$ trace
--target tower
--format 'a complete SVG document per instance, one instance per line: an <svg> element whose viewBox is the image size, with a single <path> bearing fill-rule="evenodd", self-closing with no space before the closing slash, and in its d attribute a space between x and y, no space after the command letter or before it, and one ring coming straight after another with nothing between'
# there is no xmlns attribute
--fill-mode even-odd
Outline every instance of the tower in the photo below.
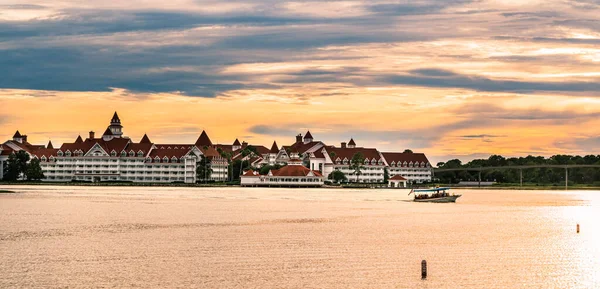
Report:
<svg viewBox="0 0 600 289"><path fill-rule="evenodd" d="M121 137L123 133L122 131L123 125L122 127L121 122L118 115L116 111L115 112L111 120L109 128L114 138L119 138Z"/></svg>

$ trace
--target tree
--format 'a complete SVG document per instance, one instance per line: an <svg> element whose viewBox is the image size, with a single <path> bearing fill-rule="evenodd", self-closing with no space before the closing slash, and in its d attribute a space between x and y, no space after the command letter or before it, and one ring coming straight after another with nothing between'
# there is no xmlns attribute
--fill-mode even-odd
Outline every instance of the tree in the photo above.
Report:
<svg viewBox="0 0 600 289"><path fill-rule="evenodd" d="M274 170L282 168L281 167L281 165L277 164L273 164L275 165L266 165L261 168L259 173L262 175L266 175L268 174L270 170Z"/></svg>
<svg viewBox="0 0 600 289"><path fill-rule="evenodd" d="M350 162L350 169L355 171L354 172L357 176L356 180L357 184L359 181L359 177L362 171L365 158L361 152L357 152L359 153L354 154Z"/></svg>
<svg viewBox="0 0 600 289"><path fill-rule="evenodd" d="M211 167L211 161L206 157L201 157L201 159L196 169L196 179L199 180L203 180L205 181L210 179L213 171Z"/></svg>
<svg viewBox="0 0 600 289"><path fill-rule="evenodd" d="M7 171L5 175L5 179L10 181L14 181L18 180L21 176L25 174L27 170L27 163L30 159L30 156L24 151L19 151L16 153L11 153L7 161Z"/></svg>
<svg viewBox="0 0 600 289"><path fill-rule="evenodd" d="M347 181L347 179L345 175L342 171L336 170L335 169L328 177L328 179L330 179L337 183L339 183L343 181Z"/></svg>
<svg viewBox="0 0 600 289"><path fill-rule="evenodd" d="M410 149L406 149L405 148L404 153L412 153L414 152Z"/></svg>
<svg viewBox="0 0 600 289"><path fill-rule="evenodd" d="M233 180L239 179L243 171L244 170L250 167L250 165L248 161L244 160L245 161L238 160L234 160L232 163L232 172L234 172L234 176L233 174L232 179ZM239 174L236 173L239 172Z"/></svg>
<svg viewBox="0 0 600 289"><path fill-rule="evenodd" d="M45 178L45 177L41 168L40 164L40 160L36 158L33 158L27 166L27 168L25 173L27 180L32 181L32 180L37 181L38 181Z"/></svg>
<svg viewBox="0 0 600 289"><path fill-rule="evenodd" d="M385 167L384 170L384 174L383 178L384 177L383 181L384 183L388 183L389 177L389 172L387 167Z"/></svg>

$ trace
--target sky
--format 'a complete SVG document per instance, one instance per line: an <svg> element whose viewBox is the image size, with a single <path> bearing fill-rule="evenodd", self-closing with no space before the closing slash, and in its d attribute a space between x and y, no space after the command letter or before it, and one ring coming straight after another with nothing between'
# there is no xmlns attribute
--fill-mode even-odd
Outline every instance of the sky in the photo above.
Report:
<svg viewBox="0 0 600 289"><path fill-rule="evenodd" d="M570 154L598 154L600 135L600 0L518 1L499 0L399 1L201 1L197 0L139 1L0 0L0 139L10 139L17 129L35 144L72 142L79 134L86 136L88 131L103 132L115 110L119 112L126 135L137 141L146 132L154 143L192 143L204 129L215 143L231 144L235 138L268 147L276 139L279 145L294 143L295 135L310 130L314 137L334 146L353 137L359 146L375 147L382 151L402 151L407 148L426 153L432 162L458 158L464 161L496 154L511 156Z"/></svg>

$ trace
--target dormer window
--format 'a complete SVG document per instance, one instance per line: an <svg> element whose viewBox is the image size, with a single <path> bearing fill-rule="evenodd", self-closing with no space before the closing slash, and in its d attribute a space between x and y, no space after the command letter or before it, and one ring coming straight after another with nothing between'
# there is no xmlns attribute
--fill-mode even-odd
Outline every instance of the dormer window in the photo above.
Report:
<svg viewBox="0 0 600 289"><path fill-rule="evenodd" d="M404 167L407 167L407 163L406 160L403 164Z"/></svg>
<svg viewBox="0 0 600 289"><path fill-rule="evenodd" d="M111 151L111 156L114 157L118 156L117 155L117 152L114 150Z"/></svg>
<svg viewBox="0 0 600 289"><path fill-rule="evenodd" d="M65 154L65 156L70 157L71 155L71 153L68 149Z"/></svg>
<svg viewBox="0 0 600 289"><path fill-rule="evenodd" d="M160 163L160 159L157 155L154 160L155 162Z"/></svg>
<svg viewBox="0 0 600 289"><path fill-rule="evenodd" d="M63 152L62 151L58 151L57 154L57 155L62 157L63 156Z"/></svg>
<svg viewBox="0 0 600 289"><path fill-rule="evenodd" d="M139 150L141 151L138 151L138 157L143 157L144 154L143 151Z"/></svg>
<svg viewBox="0 0 600 289"><path fill-rule="evenodd" d="M169 159L166 155L163 159L164 164L165 163L168 163L169 161Z"/></svg>
<svg viewBox="0 0 600 289"><path fill-rule="evenodd" d="M174 155L171 159L171 162L176 163L178 162L178 160Z"/></svg>
<svg viewBox="0 0 600 289"><path fill-rule="evenodd" d="M124 151L121 152L121 157L126 157L127 155L128 154Z"/></svg>
<svg viewBox="0 0 600 289"><path fill-rule="evenodd" d="M47 160L48 159L44 156L42 156L41 160L42 162L46 162Z"/></svg>
<svg viewBox="0 0 600 289"><path fill-rule="evenodd" d="M51 162L55 161L55 158L52 156L51 155L49 159ZM62 152L61 153L62 155Z"/></svg>
<svg viewBox="0 0 600 289"><path fill-rule="evenodd" d="M153 160L149 157L147 157L146 160L146 162L150 162Z"/></svg>

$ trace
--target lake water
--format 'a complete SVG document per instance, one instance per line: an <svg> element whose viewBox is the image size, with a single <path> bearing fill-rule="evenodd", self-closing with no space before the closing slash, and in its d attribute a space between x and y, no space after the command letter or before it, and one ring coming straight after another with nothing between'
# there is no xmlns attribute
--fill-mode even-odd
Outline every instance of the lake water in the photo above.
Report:
<svg viewBox="0 0 600 289"><path fill-rule="evenodd" d="M453 190L464 195L454 204L429 204L408 202L407 190L266 189L260 188L167 188L10 186L3 188L19 192L15 194L0 194L0 288L77 287L214 288L600 288L600 191L497 191ZM428 279L420 280L420 268L423 259L428 261ZM581 233L576 233L576 224L581 224Z"/></svg>

